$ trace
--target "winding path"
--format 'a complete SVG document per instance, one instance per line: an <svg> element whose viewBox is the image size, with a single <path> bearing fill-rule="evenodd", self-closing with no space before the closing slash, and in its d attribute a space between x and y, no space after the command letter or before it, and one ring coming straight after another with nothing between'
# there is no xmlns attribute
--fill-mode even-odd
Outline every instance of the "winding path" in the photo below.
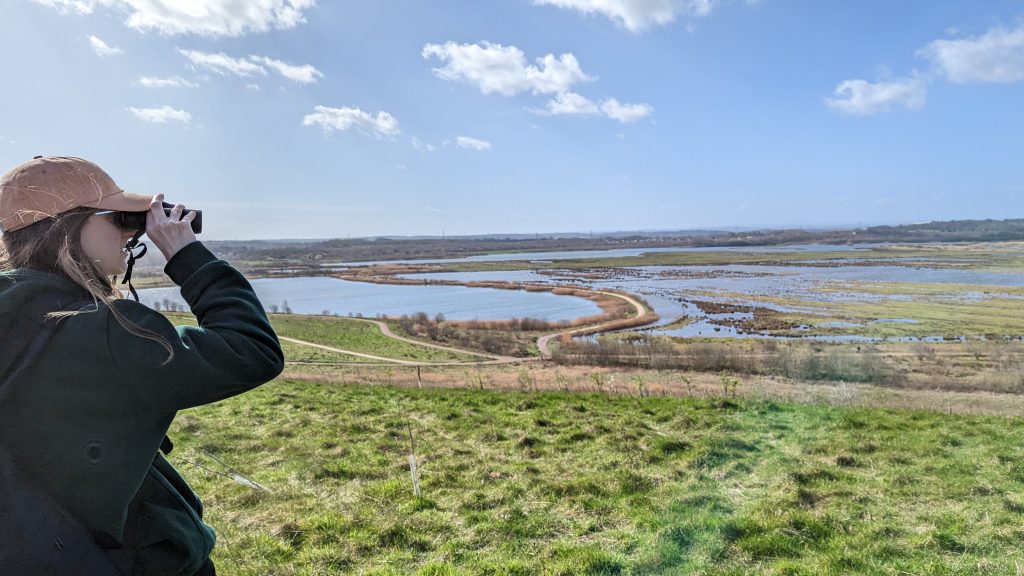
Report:
<svg viewBox="0 0 1024 576"><path fill-rule="evenodd" d="M607 326L619 321L615 320L596 325L584 326L541 336L537 341L537 346L540 353L540 357L522 358L490 354L425 342L395 334L385 322L362 318L351 318L376 325L384 336L418 346L485 359L478 361L462 361L428 362L396 359L347 350L289 337L279 336L281 340L324 350L376 361L388 365L395 364L409 366L451 366L507 364L551 359L549 342L554 338L586 331L600 331L602 327ZM598 291L598 293L621 299L635 308L637 319L646 315L651 311L642 302L630 296L613 292ZM366 366L374 364L354 362L350 364ZM300 364L308 362L294 362Z"/></svg>
<svg viewBox="0 0 1024 576"><path fill-rule="evenodd" d="M599 331L603 326L607 326L619 321L613 320L608 322L594 326L588 326L580 327L543 336L538 339L537 345L542 359L551 359L551 354L549 343L554 338L586 331ZM635 318L640 318L648 314L650 311L642 302L630 296L614 292L598 291L597 293L615 297L625 301L634 307L636 314Z"/></svg>

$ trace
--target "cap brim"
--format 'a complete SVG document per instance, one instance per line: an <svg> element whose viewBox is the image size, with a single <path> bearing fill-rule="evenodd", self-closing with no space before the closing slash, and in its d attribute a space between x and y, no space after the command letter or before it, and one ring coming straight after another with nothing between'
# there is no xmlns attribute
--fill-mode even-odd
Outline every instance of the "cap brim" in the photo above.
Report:
<svg viewBox="0 0 1024 576"><path fill-rule="evenodd" d="M126 212L144 212L150 210L150 208L153 197L145 195L130 193L122 191L103 197L99 202L87 205L87 207Z"/></svg>

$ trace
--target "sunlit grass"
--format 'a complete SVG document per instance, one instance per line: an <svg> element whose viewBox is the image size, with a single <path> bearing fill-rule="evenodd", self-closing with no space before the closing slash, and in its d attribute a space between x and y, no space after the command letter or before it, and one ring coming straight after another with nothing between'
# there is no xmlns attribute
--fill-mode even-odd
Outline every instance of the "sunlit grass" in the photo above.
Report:
<svg viewBox="0 0 1024 576"><path fill-rule="evenodd" d="M803 406L751 400L644 398L590 394L401 389L278 381L239 397L181 413L171 432L177 447L171 457L205 498L208 519L220 532L214 558L226 574L842 574L1013 574L1024 560L1024 431L1021 420L910 411ZM266 494L190 465L185 460L223 471L207 451L273 491ZM414 499L406 458L410 428L415 437L424 494Z"/></svg>

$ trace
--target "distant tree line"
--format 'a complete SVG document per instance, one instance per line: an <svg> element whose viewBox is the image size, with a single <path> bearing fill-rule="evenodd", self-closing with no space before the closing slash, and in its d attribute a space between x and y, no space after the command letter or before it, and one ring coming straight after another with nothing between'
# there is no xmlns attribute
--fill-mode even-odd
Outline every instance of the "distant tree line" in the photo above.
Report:
<svg viewBox="0 0 1024 576"><path fill-rule="evenodd" d="M440 258L450 258L511 251L563 251L626 248L689 247L726 247L807 243L845 244L891 242L952 242L1024 240L1024 219L1004 220L963 220L837 230L782 229L735 232L714 231L644 232L632 234L602 234L507 236L482 237L333 239L324 241L295 241L209 242L211 248L220 256L234 260L263 261L289 260L316 263L326 262Z"/></svg>

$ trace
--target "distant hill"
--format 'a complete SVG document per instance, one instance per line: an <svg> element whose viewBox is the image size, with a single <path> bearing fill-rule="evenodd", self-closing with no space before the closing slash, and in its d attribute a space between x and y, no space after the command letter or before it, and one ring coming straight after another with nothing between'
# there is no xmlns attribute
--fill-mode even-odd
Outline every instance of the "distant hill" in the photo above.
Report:
<svg viewBox="0 0 1024 576"><path fill-rule="evenodd" d="M895 242L978 242L1024 240L1024 219L1004 220L962 220L848 229L818 230L796 229L737 231L690 230L680 231L642 231L587 234L523 234L438 237L389 237L300 241L296 240L213 241L208 243L212 250L223 257L239 260L277 260L321 262L353 262L383 260L453 258L499 252L521 252L616 249L621 248L752 246L809 243L845 244Z"/></svg>

